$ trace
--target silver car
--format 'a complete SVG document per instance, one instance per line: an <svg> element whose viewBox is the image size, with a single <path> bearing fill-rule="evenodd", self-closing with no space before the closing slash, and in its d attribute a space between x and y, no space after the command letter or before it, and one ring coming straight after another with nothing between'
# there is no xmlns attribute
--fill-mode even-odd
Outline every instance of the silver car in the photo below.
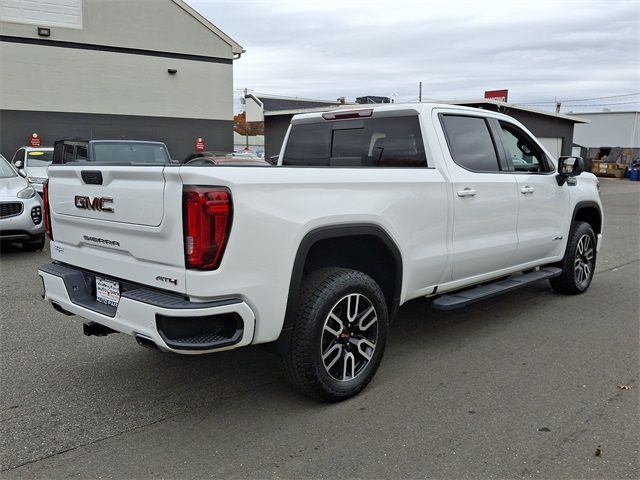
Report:
<svg viewBox="0 0 640 480"><path fill-rule="evenodd" d="M2 155L0 155L0 242L5 243L14 242L21 243L24 249L30 251L43 250L45 243L44 230L43 207L41 199L34 189Z"/></svg>

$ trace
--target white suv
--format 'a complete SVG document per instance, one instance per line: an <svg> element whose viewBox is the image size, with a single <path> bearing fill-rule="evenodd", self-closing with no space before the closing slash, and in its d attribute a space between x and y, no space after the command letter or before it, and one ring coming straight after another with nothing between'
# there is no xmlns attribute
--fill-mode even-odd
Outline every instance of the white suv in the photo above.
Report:
<svg viewBox="0 0 640 480"><path fill-rule="evenodd" d="M41 194L43 191L43 185L48 177L47 170L52 161L53 155L53 147L47 147L39 148L37 147L21 147L14 155L11 162L18 170L24 173L26 178L32 185L37 192Z"/></svg>

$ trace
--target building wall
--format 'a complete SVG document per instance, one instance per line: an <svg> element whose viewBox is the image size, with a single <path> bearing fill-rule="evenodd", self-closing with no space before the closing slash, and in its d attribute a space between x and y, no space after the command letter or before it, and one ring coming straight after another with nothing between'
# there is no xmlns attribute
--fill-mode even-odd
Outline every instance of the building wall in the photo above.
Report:
<svg viewBox="0 0 640 480"><path fill-rule="evenodd" d="M604 113L578 114L583 118L590 120L591 124L582 124L576 125L575 129L574 142L581 146L589 148L607 147L640 148L640 112L602 112Z"/></svg>
<svg viewBox="0 0 640 480"><path fill-rule="evenodd" d="M233 152L233 120L217 120L140 116L26 111L22 110L5 110L0 113L0 153L10 159L18 148L27 144L29 134L34 131L39 133L44 146L52 146L55 140L68 137L78 137L84 139L127 139L158 141L165 142L172 157L177 160L183 160L188 154L193 152L195 139L201 136L205 141L208 150Z"/></svg>
<svg viewBox="0 0 640 480"><path fill-rule="evenodd" d="M561 155L566 156L571 155L574 132L574 124L572 121L557 117L553 117L546 115L542 115L526 111L514 109L508 109L505 111L502 107L499 112L513 117L521 123L537 137L541 137L546 138L547 143L551 139L558 139L557 145L561 144ZM494 111L499 111L495 106L488 107L483 104L483 108L490 109ZM468 106L477 106L474 104L468 104Z"/></svg>
<svg viewBox="0 0 640 480"><path fill-rule="evenodd" d="M171 0L81 0L82 29L52 27L50 40L85 43L161 51L193 54L233 59L230 45L214 34ZM10 16L3 12L0 24L0 35L38 38L36 26L32 24L15 23L4 20ZM3 0L2 12L16 0ZM59 3L65 0L48 0L47 3ZM23 0L14 3L23 3Z"/></svg>
<svg viewBox="0 0 640 480"><path fill-rule="evenodd" d="M229 120L233 118L233 77L232 64L226 64L125 53L119 53L16 43L1 41L0 46L0 56L2 63L0 74L0 109L117 114ZM177 73L173 75L168 74L168 68L176 69Z"/></svg>
<svg viewBox="0 0 640 480"><path fill-rule="evenodd" d="M174 158L182 158L192 151L195 137L204 137L209 149L233 151L233 47L171 0L49 0L45 3L29 0L4 0L0 6L0 97L0 151L6 156L25 144L31 132L38 132L46 145L61 137L104 138L133 138L166 141ZM7 20L24 16L24 4L49 11L33 14L39 19L31 23L15 23ZM64 3L71 13L65 20L70 27L79 20L81 28L65 28L58 26L62 19L54 14ZM51 37L38 37L37 25L51 25ZM178 70L170 75L168 69Z"/></svg>

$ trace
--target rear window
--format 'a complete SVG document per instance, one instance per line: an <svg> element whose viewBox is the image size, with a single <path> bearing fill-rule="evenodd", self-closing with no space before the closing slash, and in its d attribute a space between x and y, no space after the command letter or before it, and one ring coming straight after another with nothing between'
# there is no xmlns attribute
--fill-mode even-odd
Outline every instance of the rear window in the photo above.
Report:
<svg viewBox="0 0 640 480"><path fill-rule="evenodd" d="M419 123L417 116L404 116L363 119L327 121L317 123L292 125L283 158L283 165L300 166L376 167L426 167L427 163Z"/></svg>
<svg viewBox="0 0 640 480"><path fill-rule="evenodd" d="M100 142L92 144L92 156L91 160L95 162L108 163L145 164L154 164L163 165L170 162L166 149L163 144L154 144L119 142Z"/></svg>
<svg viewBox="0 0 640 480"><path fill-rule="evenodd" d="M31 167L46 167L50 165L52 161L53 157L53 152L49 151L27 151L27 161L26 166Z"/></svg>

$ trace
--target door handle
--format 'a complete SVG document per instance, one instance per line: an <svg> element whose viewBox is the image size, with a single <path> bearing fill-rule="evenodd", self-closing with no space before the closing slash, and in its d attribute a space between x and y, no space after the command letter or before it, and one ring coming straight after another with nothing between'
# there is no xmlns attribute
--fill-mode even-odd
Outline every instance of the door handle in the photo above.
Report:
<svg viewBox="0 0 640 480"><path fill-rule="evenodd" d="M533 187L528 186L524 186L520 190L522 194L533 194L535 190Z"/></svg>
<svg viewBox="0 0 640 480"><path fill-rule="evenodd" d="M462 190L458 190L457 195L460 197L470 197L475 196L477 192L474 189L467 187Z"/></svg>

